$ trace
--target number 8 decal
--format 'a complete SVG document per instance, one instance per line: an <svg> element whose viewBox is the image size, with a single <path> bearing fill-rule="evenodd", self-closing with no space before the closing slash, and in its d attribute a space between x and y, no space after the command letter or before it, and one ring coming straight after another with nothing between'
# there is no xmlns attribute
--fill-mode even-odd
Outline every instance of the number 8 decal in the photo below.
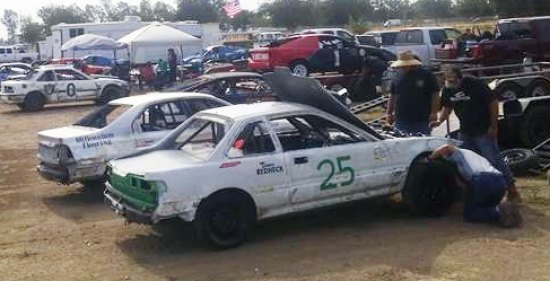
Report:
<svg viewBox="0 0 550 281"><path fill-rule="evenodd" d="M76 94L76 87L73 83L69 83L67 86L67 96L72 97L74 97Z"/></svg>

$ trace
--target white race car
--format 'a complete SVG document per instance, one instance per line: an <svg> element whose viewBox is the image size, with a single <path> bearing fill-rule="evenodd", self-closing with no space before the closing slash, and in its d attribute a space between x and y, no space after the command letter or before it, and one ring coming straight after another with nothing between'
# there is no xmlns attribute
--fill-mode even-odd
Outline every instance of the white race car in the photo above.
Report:
<svg viewBox="0 0 550 281"><path fill-rule="evenodd" d="M37 111L42 109L45 104L91 100L95 101L99 104L104 104L114 99L129 95L129 86L128 82L114 78L93 78L84 73L69 66L44 66L37 70L30 72L24 77L17 80L2 82L0 98L5 103L18 105L22 109L28 111Z"/></svg>
<svg viewBox="0 0 550 281"><path fill-rule="evenodd" d="M195 93L152 93L152 94L128 97L115 100L100 108L78 121L74 125L43 131L38 134L39 144L37 157L39 162L37 169L40 174L47 179L66 184L78 181L85 183L103 183L106 164L108 160L130 154L141 148L154 144L195 113L204 109L228 105L230 104L210 95Z"/></svg>
<svg viewBox="0 0 550 281"><path fill-rule="evenodd" d="M131 157L111 161L107 171L109 177L105 194L111 208L131 222L156 223L169 218L179 218L193 223L197 236L209 244L221 248L233 247L242 243L249 227L254 221L361 199L403 192L405 198L417 212L427 215L440 215L453 203L454 189L454 170L445 163L428 163L425 156L436 148L452 141L435 137L416 137L384 140L374 132L352 124L326 112L303 104L283 102L268 102L258 104L229 106L202 111L192 117L155 146Z"/></svg>

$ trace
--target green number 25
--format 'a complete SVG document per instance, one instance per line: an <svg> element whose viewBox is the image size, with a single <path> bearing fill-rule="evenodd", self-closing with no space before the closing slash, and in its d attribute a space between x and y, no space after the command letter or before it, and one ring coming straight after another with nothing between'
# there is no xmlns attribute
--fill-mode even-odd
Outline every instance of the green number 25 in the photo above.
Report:
<svg viewBox="0 0 550 281"><path fill-rule="evenodd" d="M320 187L321 190L324 190L336 188L340 184L341 187L349 185L353 183L355 177L355 173L352 167L347 166L347 167L343 165L343 162L348 161L352 158L349 156L343 156L341 157L337 157L336 160L338 172L336 173L336 169L334 163L331 159L326 159L320 162L317 167L317 171L322 170L323 166L329 166L330 171L328 176L323 182ZM349 174L349 180L339 183L335 183L331 182L332 179L335 174L344 174Z"/></svg>

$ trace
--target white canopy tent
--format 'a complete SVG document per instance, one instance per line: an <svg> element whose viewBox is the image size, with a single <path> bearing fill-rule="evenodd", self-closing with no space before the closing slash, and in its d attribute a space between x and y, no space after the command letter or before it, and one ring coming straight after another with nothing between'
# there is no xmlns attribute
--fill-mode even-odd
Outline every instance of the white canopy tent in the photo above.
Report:
<svg viewBox="0 0 550 281"><path fill-rule="evenodd" d="M202 49L201 40L193 36L172 27L158 23L154 23L139 29L138 29L119 39L118 42L122 43L127 45L130 53L130 61L135 64L144 63L151 61L155 61L162 59L166 60L168 48L173 48L181 59L182 57L197 53Z"/></svg>

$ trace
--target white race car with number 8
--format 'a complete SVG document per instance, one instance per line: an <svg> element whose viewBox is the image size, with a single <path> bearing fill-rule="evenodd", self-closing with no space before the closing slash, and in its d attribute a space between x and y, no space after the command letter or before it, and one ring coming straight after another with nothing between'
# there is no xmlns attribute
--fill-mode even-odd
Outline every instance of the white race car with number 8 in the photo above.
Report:
<svg viewBox="0 0 550 281"><path fill-rule="evenodd" d="M243 242L250 226L257 220L373 197L403 192L405 198L417 212L426 215L440 215L453 203L454 187L454 170L445 163L430 163L425 161L427 153L451 140L434 137L416 137L386 140L330 114L307 105L285 102L269 102L257 104L221 107L200 112L188 120L153 148L131 157L111 161L108 170L109 178L105 194L111 208L131 222L154 223L176 217L193 222L197 237L211 245L222 248L234 247Z"/></svg>

